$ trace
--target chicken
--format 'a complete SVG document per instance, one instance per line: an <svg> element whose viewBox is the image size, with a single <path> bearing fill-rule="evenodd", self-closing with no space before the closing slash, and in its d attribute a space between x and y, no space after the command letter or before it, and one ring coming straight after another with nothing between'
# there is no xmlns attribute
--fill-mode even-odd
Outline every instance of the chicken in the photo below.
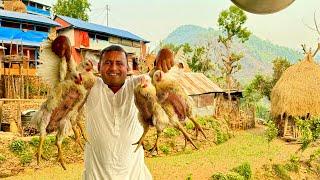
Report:
<svg viewBox="0 0 320 180"><path fill-rule="evenodd" d="M142 76L139 83L136 86L134 90L134 96L135 104L138 110L139 110L138 116L140 123L143 125L144 131L142 136L137 143L132 144L137 146L135 151L137 151L140 146L142 145L144 138L148 131L150 126L155 126L157 130L157 136L155 144L152 149L151 152L158 152L158 140L161 133L165 127L169 125L169 120L167 115L160 105L157 101L156 90L154 86L153 86L151 82L151 78L148 76Z"/></svg>
<svg viewBox="0 0 320 180"><path fill-rule="evenodd" d="M90 72L92 69L92 63L88 61L79 65L77 70L76 65L72 62L69 43L67 37L61 38L57 37L50 45L50 40L41 52L40 57L44 63L39 69L39 73L51 86L50 94L48 95L48 99L42 104L39 111L34 116L32 120L37 126L40 131L40 141L37 154L37 163L39 164L42 153L42 148L46 134L52 132L57 131L56 140L56 144L58 148L58 160L64 169L66 169L62 154L62 149L61 147L63 138L70 125L70 120L75 134L76 140L82 149L79 137L79 133L75 128L77 124L80 128L84 137L83 128L76 118L79 110L82 111L82 107L87 96L88 91L93 85L94 81L91 77ZM65 70L65 66L58 66L63 64L63 59L67 59L68 66ZM84 76L84 81L82 78L81 72Z"/></svg>
<svg viewBox="0 0 320 180"><path fill-rule="evenodd" d="M188 118L195 124L196 136L198 136L198 131L200 131L206 139L206 136L202 128L195 119L192 114L192 104L189 98L180 86L175 81L170 75L170 72L166 74L158 69L153 75L153 82L155 86L157 94L158 100L170 119L170 123L176 127L184 134L185 138L185 147L187 143L187 140L190 141L193 146L197 149L197 147L186 132L182 127L180 122L184 122Z"/></svg>
<svg viewBox="0 0 320 180"><path fill-rule="evenodd" d="M72 110L70 120L75 137L75 141L79 144L83 151L83 147L80 140L80 135L81 132L81 134L86 141L88 143L88 139L85 133L83 125L80 123L85 120L84 109L84 104L90 92L90 91L94 84L96 80L96 78L93 74L93 64L91 60L83 60L79 65L77 69L81 74L83 79L82 84L84 87L86 91L86 93L78 107ZM77 126L80 128L80 133L77 131Z"/></svg>
<svg viewBox="0 0 320 180"><path fill-rule="evenodd" d="M70 123L68 120L70 115L73 110L78 107L82 100L85 96L86 92L85 88L71 80L65 80L57 85L54 91L52 91L47 100L41 105L40 109L32 118L32 122L37 125L37 127L40 131L40 140L37 155L37 161L38 165L42 156L42 148L45 138L46 134L57 130L56 140L56 144L58 148L58 160L61 164L64 169L65 169L64 161L62 155L62 150L61 148L63 137L67 130Z"/></svg>

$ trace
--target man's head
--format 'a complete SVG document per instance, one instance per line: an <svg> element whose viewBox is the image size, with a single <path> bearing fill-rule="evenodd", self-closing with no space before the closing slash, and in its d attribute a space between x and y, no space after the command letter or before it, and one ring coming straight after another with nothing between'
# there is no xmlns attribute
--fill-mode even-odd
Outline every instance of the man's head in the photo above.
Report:
<svg viewBox="0 0 320 180"><path fill-rule="evenodd" d="M105 84L107 84L112 90L113 86L116 89L121 88L121 87L124 83L127 76L128 67L127 56L126 52L119 46L113 45L106 48L101 51L100 60L99 59L98 69L100 73Z"/></svg>

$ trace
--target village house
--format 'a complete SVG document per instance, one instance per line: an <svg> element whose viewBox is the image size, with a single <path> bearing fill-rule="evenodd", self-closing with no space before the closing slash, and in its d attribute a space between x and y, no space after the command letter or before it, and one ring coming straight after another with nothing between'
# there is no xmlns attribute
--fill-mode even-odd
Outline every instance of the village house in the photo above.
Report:
<svg viewBox="0 0 320 180"><path fill-rule="evenodd" d="M82 58L90 55L92 60L94 60L94 64L97 64L98 60L98 55L101 50L106 47L112 45L118 45L122 47L128 54L129 72L132 73L132 71L138 69L138 60L143 58L146 53L146 44L150 42L130 32L120 29L113 28L100 25L65 16L58 15L53 19L57 22L62 26L57 30L59 35L66 35L70 39L72 48L72 54L77 63L81 62Z"/></svg>

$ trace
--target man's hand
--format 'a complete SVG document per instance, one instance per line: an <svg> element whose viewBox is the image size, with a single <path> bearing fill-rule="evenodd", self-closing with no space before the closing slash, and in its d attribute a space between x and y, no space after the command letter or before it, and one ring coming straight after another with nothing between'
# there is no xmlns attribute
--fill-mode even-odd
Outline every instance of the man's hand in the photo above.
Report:
<svg viewBox="0 0 320 180"><path fill-rule="evenodd" d="M174 65L174 56L173 52L169 49L168 48L164 48L159 51L155 60L155 68L158 70L163 70L161 71L166 72L171 69Z"/></svg>

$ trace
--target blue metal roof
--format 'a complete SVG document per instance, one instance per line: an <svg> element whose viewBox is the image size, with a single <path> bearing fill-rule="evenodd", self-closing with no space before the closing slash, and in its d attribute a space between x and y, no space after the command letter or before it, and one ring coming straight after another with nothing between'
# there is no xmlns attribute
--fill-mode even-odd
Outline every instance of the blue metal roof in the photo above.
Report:
<svg viewBox="0 0 320 180"><path fill-rule="evenodd" d="M69 23L75 28L86 30L88 31L101 33L108 34L124 38L137 41L143 41L147 43L150 41L145 40L142 38L136 35L124 30L113 28L107 27L105 26L92 23L73 18L60 15L57 15L57 17L58 17L65 21Z"/></svg>
<svg viewBox="0 0 320 180"><path fill-rule="evenodd" d="M13 28L1 27L0 28L0 43L8 43L21 44L26 45L39 47L42 42L46 39L47 39L48 33L44 32L34 31L31 30L27 31L22 30Z"/></svg>
<svg viewBox="0 0 320 180"><path fill-rule="evenodd" d="M45 10L30 6L25 6L27 7L27 11L31 13L35 13L40 15L44 15L50 18L50 12Z"/></svg>
<svg viewBox="0 0 320 180"><path fill-rule="evenodd" d="M60 24L56 22L51 19L40 15L36 15L24 13L15 12L3 10L0 10L0 19L9 19L22 22L29 22L41 24L52 26L60 26Z"/></svg>

